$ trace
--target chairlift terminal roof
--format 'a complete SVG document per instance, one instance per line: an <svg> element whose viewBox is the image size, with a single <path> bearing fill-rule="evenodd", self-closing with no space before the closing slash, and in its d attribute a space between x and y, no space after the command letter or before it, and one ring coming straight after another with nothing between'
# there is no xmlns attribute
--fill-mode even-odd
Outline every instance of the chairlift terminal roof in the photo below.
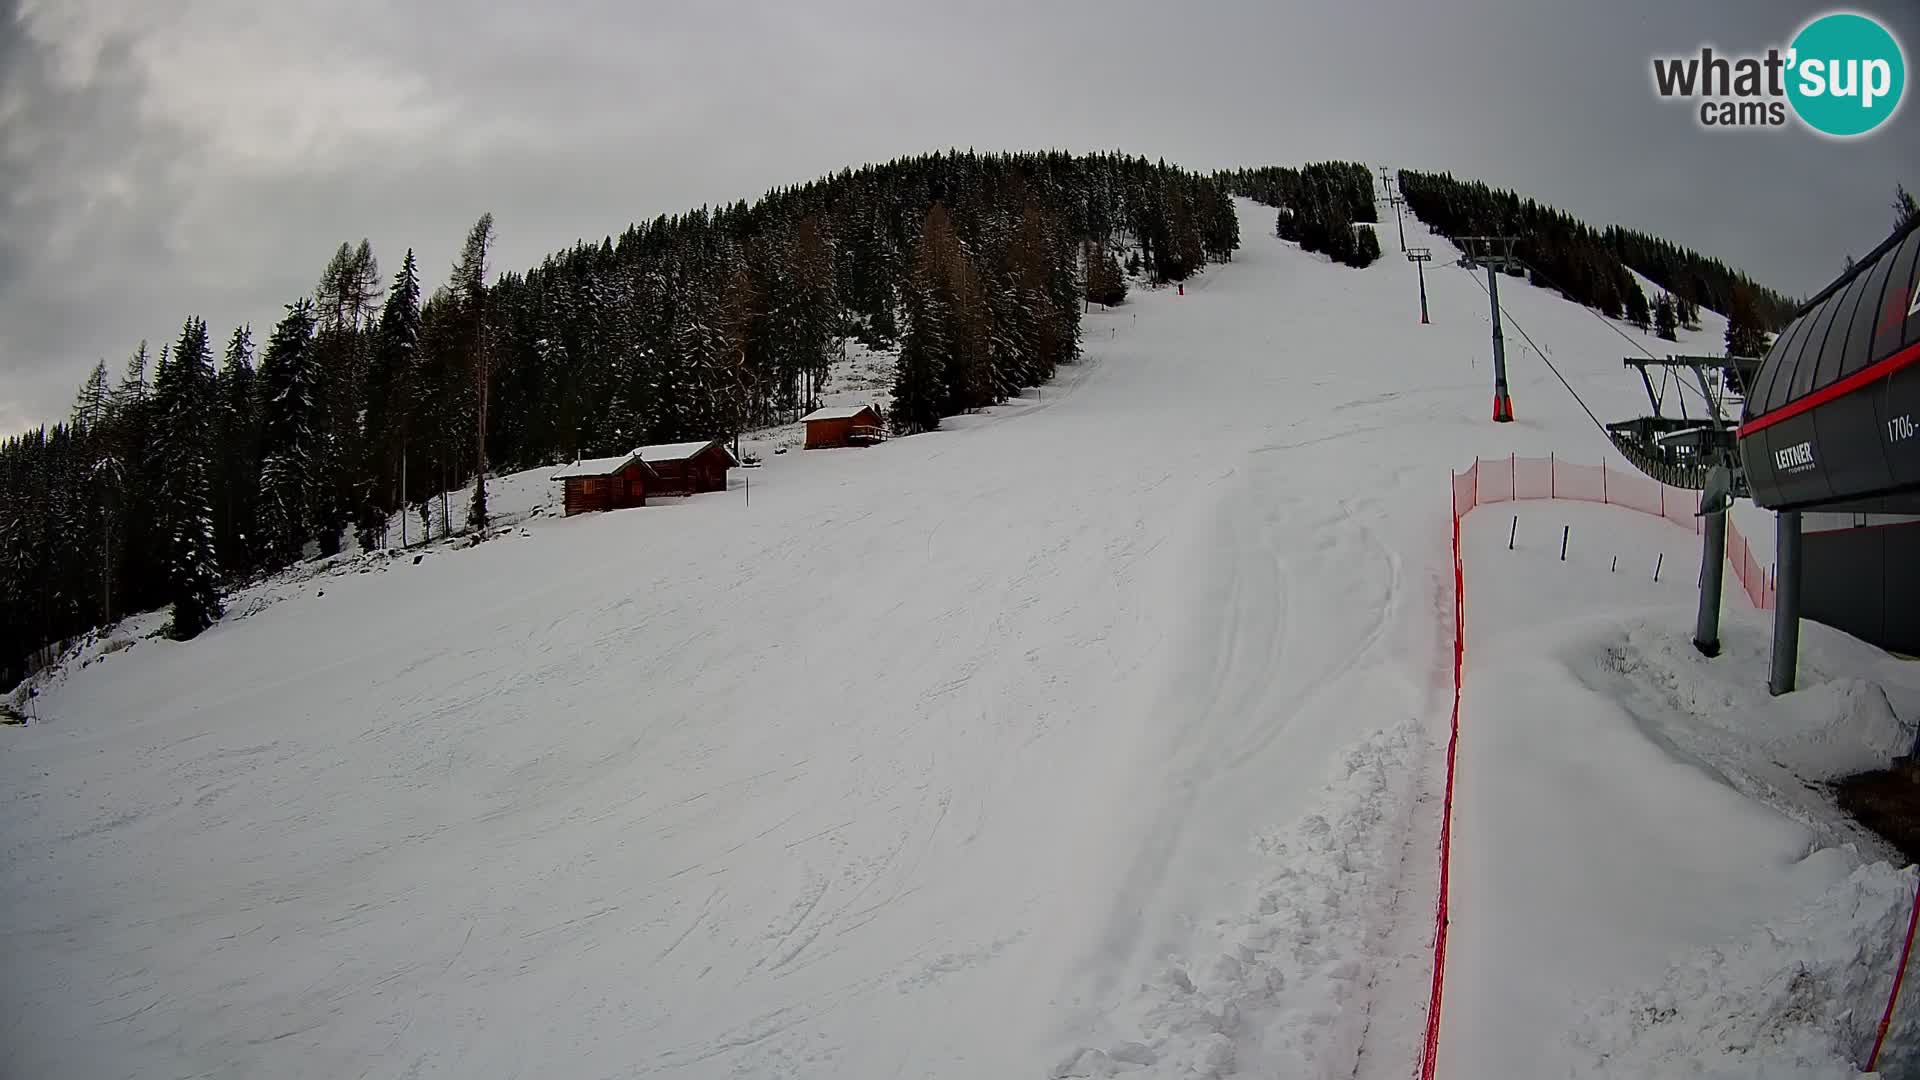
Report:
<svg viewBox="0 0 1920 1080"><path fill-rule="evenodd" d="M1773 343L1748 394L1739 433L1741 453L1756 503L1775 509L1821 508L1893 513L1920 512L1920 266L1920 229L1909 223L1807 303Z"/></svg>

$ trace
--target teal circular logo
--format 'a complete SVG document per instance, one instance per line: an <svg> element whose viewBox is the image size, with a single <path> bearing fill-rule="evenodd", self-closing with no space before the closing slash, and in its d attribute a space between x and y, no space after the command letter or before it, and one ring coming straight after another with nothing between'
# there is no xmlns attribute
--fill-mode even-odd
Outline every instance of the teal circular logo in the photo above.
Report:
<svg viewBox="0 0 1920 1080"><path fill-rule="evenodd" d="M1872 131L1894 115L1904 92L1904 56L1892 34L1873 19L1852 12L1828 14L1809 22L1790 43L1787 95L1797 115L1810 127L1828 136L1853 137Z"/></svg>

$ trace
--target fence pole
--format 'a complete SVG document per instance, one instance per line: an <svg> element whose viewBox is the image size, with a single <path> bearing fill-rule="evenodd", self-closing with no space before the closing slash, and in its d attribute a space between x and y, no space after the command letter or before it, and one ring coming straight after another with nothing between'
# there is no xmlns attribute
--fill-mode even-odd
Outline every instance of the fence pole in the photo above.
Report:
<svg viewBox="0 0 1920 1080"><path fill-rule="evenodd" d="M1509 550L1514 550L1514 541L1517 534L1517 514L1513 516L1510 528Z"/></svg>
<svg viewBox="0 0 1920 1080"><path fill-rule="evenodd" d="M1607 504L1610 502L1608 494L1607 475L1607 467L1604 458L1601 464L1602 476L1602 492L1603 494L1602 503Z"/></svg>
<svg viewBox="0 0 1920 1080"><path fill-rule="evenodd" d="M1559 560L1565 562L1569 536L1570 538L1570 525L1563 525L1563 541Z"/></svg>
<svg viewBox="0 0 1920 1080"><path fill-rule="evenodd" d="M1663 552L1657 557L1656 568L1653 581L1658 582L1664 558Z"/></svg>
<svg viewBox="0 0 1920 1080"><path fill-rule="evenodd" d="M1550 451L1549 461L1550 467L1550 499L1557 498L1557 470L1556 455Z"/></svg>
<svg viewBox="0 0 1920 1080"><path fill-rule="evenodd" d="M1519 498L1517 488L1517 452L1510 454L1510 497L1516 500Z"/></svg>

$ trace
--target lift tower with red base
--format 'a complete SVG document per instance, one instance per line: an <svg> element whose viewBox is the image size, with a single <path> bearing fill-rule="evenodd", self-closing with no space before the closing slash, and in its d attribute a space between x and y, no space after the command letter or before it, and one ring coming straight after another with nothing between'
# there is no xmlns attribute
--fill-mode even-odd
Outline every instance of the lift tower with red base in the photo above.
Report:
<svg viewBox="0 0 1920 1080"><path fill-rule="evenodd" d="M1494 372L1493 421L1510 423L1514 418L1507 382L1501 308L1498 296L1498 276L1501 270L1517 270L1522 264L1512 255L1512 246L1517 237L1470 236L1456 238L1467 246L1466 262L1469 267L1484 265L1487 271L1492 323L1492 341Z"/></svg>

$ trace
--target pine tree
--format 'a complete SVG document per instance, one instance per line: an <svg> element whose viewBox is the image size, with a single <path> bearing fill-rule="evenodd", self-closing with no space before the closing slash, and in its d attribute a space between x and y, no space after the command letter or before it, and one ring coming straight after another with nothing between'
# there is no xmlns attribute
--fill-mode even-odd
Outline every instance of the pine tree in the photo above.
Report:
<svg viewBox="0 0 1920 1080"><path fill-rule="evenodd" d="M314 534L316 493L323 454L325 408L322 379L312 338L317 320L313 303L304 298L291 305L273 332L259 371L262 444L262 460L259 484L260 501L255 563L273 569L299 559L305 541Z"/></svg>
<svg viewBox="0 0 1920 1080"><path fill-rule="evenodd" d="M472 382L474 406L474 491L467 518L468 529L483 535L489 523L486 484L487 462L487 429L494 343L486 280L488 255L494 238L492 213L484 213L470 230L448 287L460 310L462 345Z"/></svg>
<svg viewBox="0 0 1920 1080"><path fill-rule="evenodd" d="M1675 298L1677 320L1682 328L1696 332L1702 329L1699 304L1689 296L1683 294Z"/></svg>
<svg viewBox="0 0 1920 1080"><path fill-rule="evenodd" d="M802 406L808 409L816 407L832 359L840 354L841 344L836 330L841 315L832 271L833 241L818 217L808 214L794 224L787 270L793 287L792 304L787 313L787 323L793 336L794 366L805 382Z"/></svg>
<svg viewBox="0 0 1920 1080"><path fill-rule="evenodd" d="M218 590L219 575L211 495L215 436L213 418L215 411L214 377L205 323L189 318L169 359L161 367L154 391L158 412L152 457L162 492L163 526L167 540L167 587L173 610L170 635L183 641L196 636L222 614Z"/></svg>
<svg viewBox="0 0 1920 1080"><path fill-rule="evenodd" d="M903 291L905 327L895 373L893 423L903 434L935 430L952 407L944 376L954 350L953 339L959 331L947 280L955 254L946 209L937 202L928 208Z"/></svg>
<svg viewBox="0 0 1920 1080"><path fill-rule="evenodd" d="M389 514L404 507L407 496L400 489L400 467L409 443L408 422L420 342L420 288L414 253L409 248L380 313L368 371L367 388L365 489L361 501L362 544L371 538L368 518L377 516L382 525Z"/></svg>
<svg viewBox="0 0 1920 1080"><path fill-rule="evenodd" d="M259 386L253 364L253 347L250 326L236 328L226 347L224 365L215 383L218 414L215 495L217 515L216 548L221 556L224 575L229 581L251 573L253 552L251 548L259 471Z"/></svg>
<svg viewBox="0 0 1920 1080"><path fill-rule="evenodd" d="M1768 337L1760 322L1760 317L1754 296L1745 286L1736 286L1727 315L1727 327L1725 335L1725 349L1728 356L1759 357L1764 356L1769 346Z"/></svg>
<svg viewBox="0 0 1920 1080"><path fill-rule="evenodd" d="M1651 326L1652 313L1644 292L1636 282L1629 281L1629 286L1624 295L1626 319L1644 332Z"/></svg>
<svg viewBox="0 0 1920 1080"><path fill-rule="evenodd" d="M1920 203L1917 203L1914 195L1905 189L1903 184L1897 184L1892 206L1895 216L1894 232L1909 227L1920 215Z"/></svg>
<svg viewBox="0 0 1920 1080"><path fill-rule="evenodd" d="M1675 302L1671 296L1662 293L1654 305L1653 320L1657 336L1665 340L1673 341L1677 340L1677 320Z"/></svg>
<svg viewBox="0 0 1920 1080"><path fill-rule="evenodd" d="M1363 268L1378 260L1381 254L1381 249L1375 229L1371 227L1358 227L1353 230L1354 238L1353 249L1346 261L1348 265L1357 268Z"/></svg>
<svg viewBox="0 0 1920 1080"><path fill-rule="evenodd" d="M156 534L159 499L146 460L153 422L151 388L147 377L149 357L148 344L144 339L130 358L111 403L107 454L117 463L101 476L112 524L108 559L123 587L116 591L115 608L126 611L141 610L164 600L159 587L166 571L160 555L165 539Z"/></svg>
<svg viewBox="0 0 1920 1080"><path fill-rule="evenodd" d="M755 419L754 404L760 397L761 372L753 356L758 302L752 277L743 266L735 268L729 276L718 304L717 316L719 380L723 398L720 410L723 434L732 439L737 454L739 435Z"/></svg>
<svg viewBox="0 0 1920 1080"><path fill-rule="evenodd" d="M1086 287L1085 295L1088 300L1110 307L1124 302L1127 292L1126 280L1119 263L1111 249L1104 241L1096 239L1086 242L1082 260L1085 267Z"/></svg>
<svg viewBox="0 0 1920 1080"><path fill-rule="evenodd" d="M346 528L355 517L363 492L365 387L372 315L378 295L378 268L369 242L363 239L358 245L342 242L322 273L314 293L317 320L314 347L321 376L322 433L315 462L314 512L320 553L328 556L342 549Z"/></svg>

